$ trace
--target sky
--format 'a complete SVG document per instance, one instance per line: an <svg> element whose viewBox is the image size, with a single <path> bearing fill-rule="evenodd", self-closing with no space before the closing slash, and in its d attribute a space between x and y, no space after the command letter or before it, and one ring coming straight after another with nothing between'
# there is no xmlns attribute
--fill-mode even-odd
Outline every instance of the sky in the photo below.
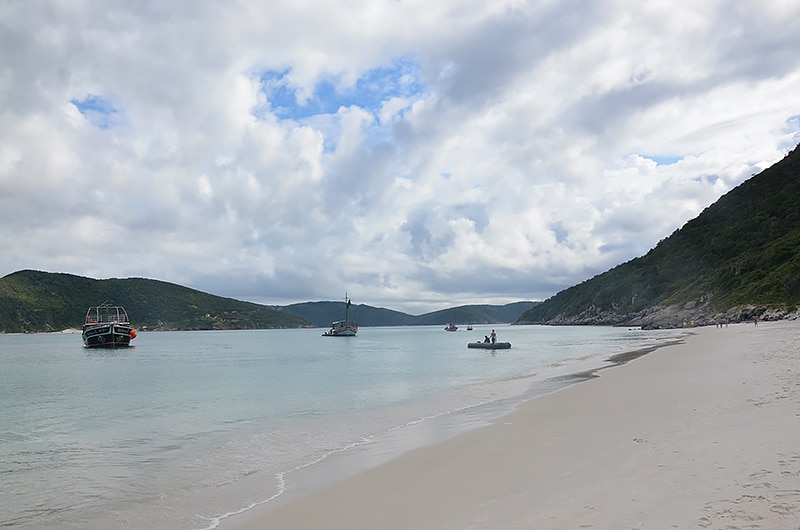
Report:
<svg viewBox="0 0 800 530"><path fill-rule="evenodd" d="M100 278L142 277L172 282L217 295L272 305L341 299L418 314L464 304L541 300L645 253L731 189L782 158L800 142L800 7L798 0L653 0L649 2L601 0L249 0L176 2L112 0L6 0L0 10L0 277L25 268Z"/></svg>

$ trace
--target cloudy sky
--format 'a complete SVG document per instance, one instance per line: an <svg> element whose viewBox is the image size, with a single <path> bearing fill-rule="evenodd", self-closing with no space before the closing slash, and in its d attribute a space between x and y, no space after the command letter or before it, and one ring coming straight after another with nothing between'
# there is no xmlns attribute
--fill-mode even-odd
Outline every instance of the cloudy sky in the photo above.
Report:
<svg viewBox="0 0 800 530"><path fill-rule="evenodd" d="M417 314L453 305L539 300L642 254L745 179L779 160L800 141L800 7L798 0L652 0L308 0L238 1L6 0L0 10L0 276L25 268L95 277L143 277L164 280L224 296L270 304L343 299Z"/></svg>

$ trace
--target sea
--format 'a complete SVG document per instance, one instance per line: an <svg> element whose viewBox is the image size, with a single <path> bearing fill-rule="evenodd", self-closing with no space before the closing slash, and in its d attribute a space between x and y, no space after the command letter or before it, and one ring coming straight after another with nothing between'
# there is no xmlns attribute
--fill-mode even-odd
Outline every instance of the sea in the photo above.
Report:
<svg viewBox="0 0 800 530"><path fill-rule="evenodd" d="M681 339L686 330L648 330L612 327L476 326L470 331L445 332L442 326L361 328L357 337L323 337L320 329L160 332L139 332L131 347L120 349L86 349L78 333L0 334L0 527L12 529L106 529L223 530L239 515L257 506L277 506L309 491L338 481L409 451L487 424L523 402L576 383L612 364L609 358L625 353L646 351ZM468 343L482 340L495 328L499 341L512 342L512 349L492 351L466 348Z"/></svg>

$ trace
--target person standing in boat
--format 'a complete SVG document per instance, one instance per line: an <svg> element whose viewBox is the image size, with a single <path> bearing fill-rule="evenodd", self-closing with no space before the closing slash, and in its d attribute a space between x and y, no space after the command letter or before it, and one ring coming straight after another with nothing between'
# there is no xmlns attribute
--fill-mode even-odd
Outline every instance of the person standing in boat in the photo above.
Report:
<svg viewBox="0 0 800 530"><path fill-rule="evenodd" d="M496 341L497 337L494 328L491 332L491 342L492 344L496 343Z"/></svg>

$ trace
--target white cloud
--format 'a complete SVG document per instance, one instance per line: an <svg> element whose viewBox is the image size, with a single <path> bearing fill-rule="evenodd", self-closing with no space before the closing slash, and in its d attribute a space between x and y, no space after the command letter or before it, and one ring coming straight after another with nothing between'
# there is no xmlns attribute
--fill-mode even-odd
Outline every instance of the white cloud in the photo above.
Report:
<svg viewBox="0 0 800 530"><path fill-rule="evenodd" d="M142 276L176 282L220 295L271 303L340 298L345 290L357 301L416 313L462 303L540 299L643 253L752 174L774 163L800 141L800 119L800 9L796 2L664 2L440 1L220 3L200 0L189 11L176 4L25 2L7 4L0 14L0 122L0 220L0 274L28 267L98 277Z"/></svg>

